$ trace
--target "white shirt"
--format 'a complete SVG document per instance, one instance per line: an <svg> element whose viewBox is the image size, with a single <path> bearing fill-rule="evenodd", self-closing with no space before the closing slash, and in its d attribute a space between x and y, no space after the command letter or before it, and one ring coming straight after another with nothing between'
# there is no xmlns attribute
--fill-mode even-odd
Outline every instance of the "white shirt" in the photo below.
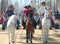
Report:
<svg viewBox="0 0 60 44"><path fill-rule="evenodd" d="M40 15L44 14L46 9L48 9L48 7L46 6L41 6L39 10L38 11L39 15Z"/></svg>

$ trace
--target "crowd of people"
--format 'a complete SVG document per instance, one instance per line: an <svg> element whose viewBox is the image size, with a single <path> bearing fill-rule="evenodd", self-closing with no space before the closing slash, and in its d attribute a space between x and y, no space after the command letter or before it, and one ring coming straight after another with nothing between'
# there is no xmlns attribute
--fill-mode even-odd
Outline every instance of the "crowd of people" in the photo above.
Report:
<svg viewBox="0 0 60 44"><path fill-rule="evenodd" d="M52 12L54 11L51 11L50 7L46 6L46 4L47 3L43 2L42 1L41 6L38 11L37 9L36 12L39 14L36 15L34 14L36 14L35 11L35 9L34 11L30 5L24 7L23 14L22 18L23 16L22 21L22 25L24 30L26 27L26 20L29 14L32 21L33 21L34 27L35 29L38 23L40 30L42 28L41 21L44 16L44 13L45 9L49 9L50 13L53 14ZM7 11L5 9L3 15L4 21L2 26L2 30L5 30L7 23L8 20L10 16L14 15L15 13L15 7L14 9L13 5L10 5ZM51 16L53 16L53 19L52 17L48 17L51 19L51 24L52 26L56 24L54 23L55 21L55 17L54 19L55 15L57 18L57 15L56 14ZM18 30L20 25L20 20L18 20L17 23L18 26L17 27ZM38 18L35 17L39 16L38 17ZM53 12L56 13L55 11ZM57 12L59 12L58 10ZM21 15L22 15L22 14L21 13ZM59 16L59 18L60 18L60 17Z"/></svg>

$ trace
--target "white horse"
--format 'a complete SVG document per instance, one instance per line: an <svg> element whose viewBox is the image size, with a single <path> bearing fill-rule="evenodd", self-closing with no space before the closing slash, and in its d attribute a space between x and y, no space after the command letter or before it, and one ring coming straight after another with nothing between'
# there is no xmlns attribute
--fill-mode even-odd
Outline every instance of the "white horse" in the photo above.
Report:
<svg viewBox="0 0 60 44"><path fill-rule="evenodd" d="M12 43L16 42L15 41L15 32L17 20L20 18L16 15L12 15L8 20L7 24L8 36L9 44L10 44L10 38L12 38ZM9 36L13 35L12 36L12 37Z"/></svg>
<svg viewBox="0 0 60 44"><path fill-rule="evenodd" d="M49 10L45 10L44 18L42 20L42 29L43 39L43 43L46 44L48 39L50 26L50 21L49 17L50 15L50 11Z"/></svg>

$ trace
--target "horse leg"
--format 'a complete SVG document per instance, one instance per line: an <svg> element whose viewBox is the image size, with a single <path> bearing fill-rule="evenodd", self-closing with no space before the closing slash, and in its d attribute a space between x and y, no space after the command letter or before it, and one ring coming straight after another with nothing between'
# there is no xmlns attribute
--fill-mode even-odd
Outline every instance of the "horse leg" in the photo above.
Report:
<svg viewBox="0 0 60 44"><path fill-rule="evenodd" d="M32 33L30 33L30 43L32 43Z"/></svg>
<svg viewBox="0 0 60 44"><path fill-rule="evenodd" d="M8 39L9 43L7 44L10 44L10 33L8 29Z"/></svg>
<svg viewBox="0 0 60 44"><path fill-rule="evenodd" d="M48 41L49 33L49 29L46 29L46 44Z"/></svg>
<svg viewBox="0 0 60 44"><path fill-rule="evenodd" d="M46 44L46 30L44 29L42 29L43 39L43 44Z"/></svg>
<svg viewBox="0 0 60 44"><path fill-rule="evenodd" d="M12 32L12 43L16 42L15 41L15 29L13 29Z"/></svg>
<svg viewBox="0 0 60 44"><path fill-rule="evenodd" d="M39 29L42 29L42 22L41 24L42 21L40 19L39 24Z"/></svg>
<svg viewBox="0 0 60 44"><path fill-rule="evenodd" d="M29 36L28 38L28 32L26 32L26 41L28 44L28 40Z"/></svg>

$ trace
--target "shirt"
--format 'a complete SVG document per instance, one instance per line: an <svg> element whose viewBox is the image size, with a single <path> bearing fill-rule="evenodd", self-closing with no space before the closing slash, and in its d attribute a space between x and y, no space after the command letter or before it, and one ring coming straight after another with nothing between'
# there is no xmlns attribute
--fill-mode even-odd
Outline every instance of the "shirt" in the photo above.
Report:
<svg viewBox="0 0 60 44"><path fill-rule="evenodd" d="M14 15L14 11L10 10L7 10L6 14L7 14L9 18L11 15Z"/></svg>
<svg viewBox="0 0 60 44"><path fill-rule="evenodd" d="M38 12L41 20L43 18L45 14L45 10L50 8L47 7L49 6L41 6L39 10L38 11Z"/></svg>
<svg viewBox="0 0 60 44"><path fill-rule="evenodd" d="M46 6L41 6L38 12L39 12L40 15L43 15L44 14L46 9L48 9L48 7Z"/></svg>

